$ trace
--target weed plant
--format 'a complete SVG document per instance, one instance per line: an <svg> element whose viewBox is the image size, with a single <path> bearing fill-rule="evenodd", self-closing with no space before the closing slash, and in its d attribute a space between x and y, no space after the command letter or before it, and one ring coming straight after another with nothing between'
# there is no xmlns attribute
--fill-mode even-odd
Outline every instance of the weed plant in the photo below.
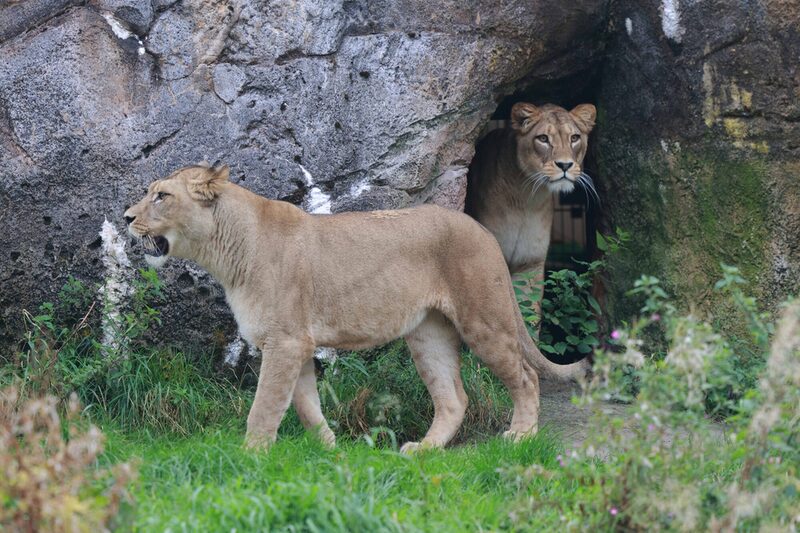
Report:
<svg viewBox="0 0 800 533"><path fill-rule="evenodd" d="M386 443L421 440L433 419L433 406L428 392L416 371L405 343L398 341L368 353L356 353L344 354L326 367L319 385L323 410L337 435L352 439L358 439L365 435ZM463 351L462 380L469 399L465 420L454 442L484 439L498 434L509 423L512 403L506 389L488 369L471 352Z"/></svg>
<svg viewBox="0 0 800 533"><path fill-rule="evenodd" d="M530 335L537 340L537 346L556 362L568 363L586 357L601 345L599 319L603 312L591 291L596 278L608 269L606 259L588 262L576 261L582 268L580 272L570 269L550 271L538 287L528 290L534 273L523 273L515 276L514 287L516 298ZM614 254L624 247L630 236L618 228L615 235L606 236L596 233L598 248L607 255ZM539 303L541 312L536 312Z"/></svg>
<svg viewBox="0 0 800 533"><path fill-rule="evenodd" d="M98 341L101 305L96 305L88 288L72 278L62 290L58 302L41 304L38 314L24 313L28 329L23 346L11 364L3 367L1 382L15 383L22 398L47 394L66 400L73 391L85 406L86 413L96 420L106 420L122 428L188 434L208 425L244 418L253 394L235 388L225 376L215 371L212 353L204 353L192 357L180 350L148 347L142 340L151 328L159 322L159 314L154 305L160 298L161 285L153 270L141 271L135 282L130 307L124 310L121 335L123 349L112 351Z"/></svg>
<svg viewBox="0 0 800 533"><path fill-rule="evenodd" d="M97 468L96 462L103 449L104 436L96 426L83 424L77 399L73 395L64 410L58 410L59 400L52 396L22 398L14 386L0 389L0 530L12 532L46 531L51 532L102 531L115 524L120 507L130 501L127 488L134 476L134 471L128 463L121 462L109 467Z"/></svg>

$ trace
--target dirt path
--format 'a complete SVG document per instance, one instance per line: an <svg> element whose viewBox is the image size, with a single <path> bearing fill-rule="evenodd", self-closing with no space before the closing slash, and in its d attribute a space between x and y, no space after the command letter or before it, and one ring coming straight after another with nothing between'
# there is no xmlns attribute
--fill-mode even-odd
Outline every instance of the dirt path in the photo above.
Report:
<svg viewBox="0 0 800 533"><path fill-rule="evenodd" d="M568 384L551 381L541 381L540 410L539 428L546 427L562 437L567 448L572 447L579 447L587 437L588 427L588 420L591 412L591 408L575 406L572 402L572 396L580 392L578 386L574 384ZM616 414L623 414L626 405L612 403L604 403L601 408L613 411Z"/></svg>
<svg viewBox="0 0 800 533"><path fill-rule="evenodd" d="M560 383L549 381L541 381L541 387L539 428L545 427L561 436L567 448L577 448L586 440L589 428L588 423L591 412L591 408L575 406L571 400L572 396L579 393L578 385ZM619 403L603 402L592 409L600 408L611 414L620 416L624 415L627 406ZM722 422L708 420L708 426L712 433L719 439L724 439L728 429ZM685 431L667 431L663 437L665 443L668 447L673 440L687 437Z"/></svg>

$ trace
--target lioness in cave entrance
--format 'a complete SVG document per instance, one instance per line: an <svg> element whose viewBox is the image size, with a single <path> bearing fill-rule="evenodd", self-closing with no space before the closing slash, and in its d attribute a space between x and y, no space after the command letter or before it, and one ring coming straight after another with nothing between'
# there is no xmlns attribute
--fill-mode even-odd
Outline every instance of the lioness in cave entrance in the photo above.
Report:
<svg viewBox="0 0 800 533"><path fill-rule="evenodd" d="M569 111L554 105L537 106L527 103L518 103L513 106L511 114L511 127L493 131L480 142L469 170L466 212L483 224L497 238L511 274L530 273L528 291L543 281L545 263L550 241L553 212L552 194L572 191L577 182L596 195L591 179L582 171L582 164L587 150L588 136L594 125L597 110L590 104L582 104Z"/></svg>

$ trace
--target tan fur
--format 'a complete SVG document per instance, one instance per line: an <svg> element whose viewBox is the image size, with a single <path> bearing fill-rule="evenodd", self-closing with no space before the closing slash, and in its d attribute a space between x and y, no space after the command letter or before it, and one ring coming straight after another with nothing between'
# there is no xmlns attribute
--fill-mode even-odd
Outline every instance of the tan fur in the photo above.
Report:
<svg viewBox="0 0 800 533"><path fill-rule="evenodd" d="M459 374L459 349L462 338L509 389L515 405L509 435L526 436L537 431L539 386L537 371L566 379L585 370L582 364L560 367L547 362L529 339L513 297L511 282L501 251L492 235L464 214L429 205L400 211L310 215L288 203L268 200L227 181L227 168L211 169L201 166L185 168L151 185L145 197L125 213L130 232L136 236L166 237L169 242L169 255L194 260L220 280L243 337L263 351L259 383L248 421L247 444L256 446L271 443L291 400L305 426L319 432L324 441L333 444L334 437L321 413L312 360L314 349L319 346L348 349L372 347L402 336L408 341L415 363L436 405L434 421L421 446L445 446L462 422L467 402ZM408 443L406 451L419 444Z"/></svg>
<svg viewBox="0 0 800 533"><path fill-rule="evenodd" d="M469 171L467 212L493 233L500 244L505 260L512 274L533 273L532 285L543 281L545 261L549 247L553 215L552 194L560 192L570 192L581 179L582 165L586 152L589 134L594 125L596 110L592 104L582 104L570 111L550 104L539 107L526 103L518 103L512 107L512 127L491 132L479 145ZM557 162L571 165L566 172L557 166ZM539 140L542 135L547 137L546 143ZM577 142L573 142L572 136L577 136Z"/></svg>

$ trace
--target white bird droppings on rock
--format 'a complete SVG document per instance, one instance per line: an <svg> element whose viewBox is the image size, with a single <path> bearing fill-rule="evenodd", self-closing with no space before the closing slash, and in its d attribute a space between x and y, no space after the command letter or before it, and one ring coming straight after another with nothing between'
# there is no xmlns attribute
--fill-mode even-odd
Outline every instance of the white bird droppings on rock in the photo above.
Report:
<svg viewBox="0 0 800 533"><path fill-rule="evenodd" d="M662 0L661 12L662 24L662 29L666 37L679 44L686 30L681 26L680 19L680 5L679 0Z"/></svg>
<svg viewBox="0 0 800 533"><path fill-rule="evenodd" d="M358 198L362 193L369 191L371 187L369 184L367 179L365 179L358 183L353 185L350 190L350 196L354 198Z"/></svg>
<svg viewBox="0 0 800 533"><path fill-rule="evenodd" d="M224 363L229 366L235 367L238 363L241 354L244 348L244 340L238 335L234 340L227 344L226 349L225 347Z"/></svg>
<svg viewBox="0 0 800 533"><path fill-rule="evenodd" d="M303 165L299 165L304 177L306 184L309 188L309 192L306 201L306 209L313 214L331 214L331 197L314 184L313 178L311 174Z"/></svg>
<svg viewBox="0 0 800 533"><path fill-rule="evenodd" d="M135 38L139 45L137 49L138 55L144 55L145 51L144 44L138 36L126 28L124 24L110 13L106 12L101 14L109 25L113 32L119 39L126 40L130 38Z"/></svg>
<svg viewBox="0 0 800 533"><path fill-rule="evenodd" d="M337 352L335 348L320 347L315 352L314 357L318 359L332 362L336 360L337 356Z"/></svg>
<svg viewBox="0 0 800 533"><path fill-rule="evenodd" d="M130 281L133 274L132 267L125 248L125 240L119 234L115 226L106 219L103 223L100 233L101 241L102 262L106 272L104 282L99 291L103 303L102 324L103 337L102 344L111 352L119 352L122 348L124 341L122 337L122 311L128 298L133 291Z"/></svg>

